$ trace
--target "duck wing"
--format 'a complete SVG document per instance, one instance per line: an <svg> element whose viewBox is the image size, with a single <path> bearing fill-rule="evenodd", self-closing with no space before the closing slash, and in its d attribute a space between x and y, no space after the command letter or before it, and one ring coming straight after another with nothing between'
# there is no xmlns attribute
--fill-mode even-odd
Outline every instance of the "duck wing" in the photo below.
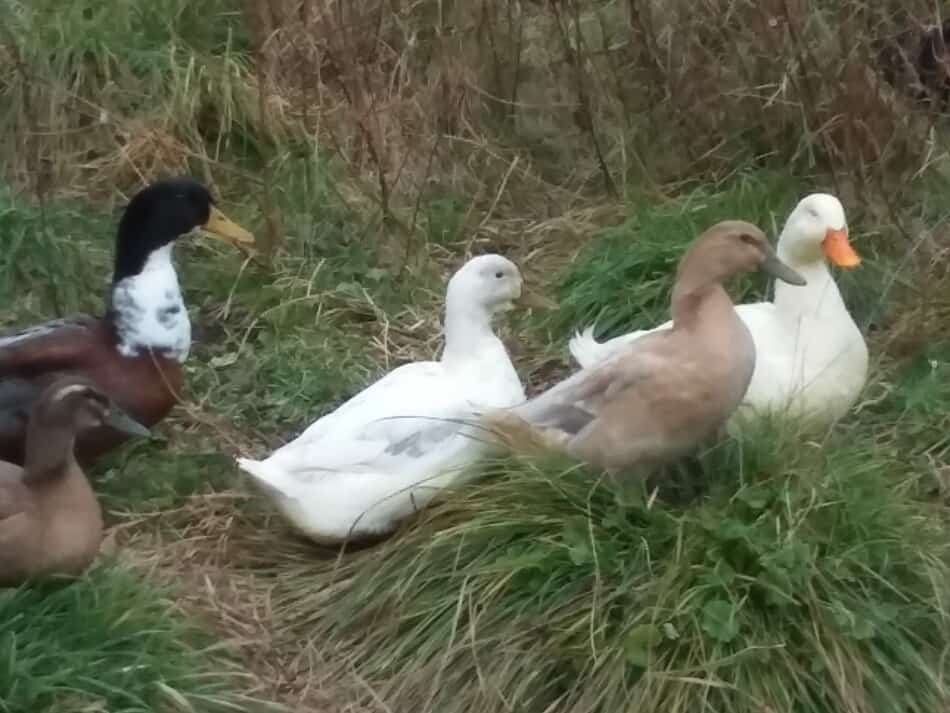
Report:
<svg viewBox="0 0 950 713"><path fill-rule="evenodd" d="M51 321L22 330L0 336L0 380L15 377L27 378L39 376L47 372L62 370L85 363L91 356L98 339L102 338L102 321L82 315L65 319Z"/></svg>
<svg viewBox="0 0 950 713"><path fill-rule="evenodd" d="M478 405L468 398L463 387L454 380L439 362L419 362L401 366L313 424L296 439L276 451L267 461L307 480L320 471L368 468L387 472L399 468L429 465L444 458L451 459L464 444L481 441L474 417Z"/></svg>
<svg viewBox="0 0 950 713"><path fill-rule="evenodd" d="M22 453L26 424L33 405L45 387L63 374L94 363L97 343L102 338L102 322L86 315L49 322L0 336L0 459L22 463Z"/></svg>
<svg viewBox="0 0 950 713"><path fill-rule="evenodd" d="M665 360L650 351L650 344L655 340L665 338L665 331L645 335L632 344L627 345L593 366L580 371L529 401L511 410L535 426L556 429L572 435L578 433L596 419L607 406L619 398L626 396L630 390L638 388L653 376Z"/></svg>

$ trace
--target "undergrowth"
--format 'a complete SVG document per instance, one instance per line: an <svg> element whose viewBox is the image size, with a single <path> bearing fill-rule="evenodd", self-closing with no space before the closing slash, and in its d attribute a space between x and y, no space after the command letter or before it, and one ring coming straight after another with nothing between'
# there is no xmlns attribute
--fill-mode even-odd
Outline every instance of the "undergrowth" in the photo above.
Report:
<svg viewBox="0 0 950 713"><path fill-rule="evenodd" d="M453 495L443 507L395 542L343 572L340 584L327 596L296 590L288 599L289 621L340 644L347 666L356 666L390 705L433 711L504 710L612 711L628 710L840 713L844 711L933 711L950 703L943 681L948 624L945 596L949 573L945 530L932 504L915 499L919 476L889 448L854 435L805 446L768 431L740 445L727 443L705 457L707 495L690 508L674 508L632 484L618 489L591 471L556 463L509 462L498 466L485 484Z"/></svg>
<svg viewBox="0 0 950 713"><path fill-rule="evenodd" d="M502 252L521 264L534 289L556 288L558 311L518 320L504 333L523 378L533 391L564 373L564 337L590 323L604 336L667 320L671 275L686 244L724 217L751 220L775 237L798 197L825 189L842 197L863 266L835 277L872 346L874 377L853 413L822 441L799 441L780 429L741 445L728 443L704 457L709 489L700 502L682 509L631 490L622 497L590 471L526 462L501 463L482 486L455 495L394 542L327 569L267 520L233 517L231 499L189 529L227 574L246 553L227 548L235 520L263 547L263 562L242 576L267 578L281 596L275 608L250 601L218 609L231 590L199 591L227 631L268 618L267 634L246 645L281 671L319 646L335 656L327 666L370 683L367 705L422 711L679 711L903 713L945 708L947 539L937 506L948 485L947 302L946 83L927 69L928 24L943 20L931 3L800 3L586 2L383 3L165 0L153 3L0 0L0 291L5 329L104 306L118 211L132 192L159 176L190 174L211 185L227 213L258 234L260 253L253 259L198 237L182 239L175 255L196 341L186 368L189 401L156 429L155 441L130 443L91 471L112 523L121 512L134 523L220 490L242 489L231 456L274 448L388 368L436 353L444 279L471 253ZM25 589L0 598L0 711L207 709L230 700L223 670L159 593L116 568L100 568L72 587ZM730 286L737 301L766 297L764 279L754 276Z"/></svg>
<svg viewBox="0 0 950 713"><path fill-rule="evenodd" d="M100 565L75 582L51 581L0 593L0 710L9 713L51 713L107 710L111 713L153 713L157 711L198 711L212 713L277 710L234 692L244 687L240 672L223 647L189 621L175 607L172 594L115 567Z"/></svg>

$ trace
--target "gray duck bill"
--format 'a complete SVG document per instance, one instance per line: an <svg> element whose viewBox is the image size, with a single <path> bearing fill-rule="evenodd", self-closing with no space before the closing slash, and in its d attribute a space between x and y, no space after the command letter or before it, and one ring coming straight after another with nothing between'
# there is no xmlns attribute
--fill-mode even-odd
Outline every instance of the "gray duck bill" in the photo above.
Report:
<svg viewBox="0 0 950 713"><path fill-rule="evenodd" d="M792 285L799 286L804 286L808 283L803 276L780 260L773 252L766 257L761 266L761 270L780 280Z"/></svg>
<svg viewBox="0 0 950 713"><path fill-rule="evenodd" d="M151 431L116 406L112 405L109 410L109 414L106 419L106 425L107 425L119 431L135 436L139 436L147 438L151 438Z"/></svg>

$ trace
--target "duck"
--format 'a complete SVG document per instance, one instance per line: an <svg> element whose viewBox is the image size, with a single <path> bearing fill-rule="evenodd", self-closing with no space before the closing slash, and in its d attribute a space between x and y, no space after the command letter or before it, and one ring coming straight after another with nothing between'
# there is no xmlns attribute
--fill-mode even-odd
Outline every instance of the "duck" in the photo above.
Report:
<svg viewBox="0 0 950 713"><path fill-rule="evenodd" d="M30 412L27 430L25 466L0 461L0 587L15 587L37 577L56 575L79 575L93 562L99 551L103 533L103 516L97 497L73 453L78 433L105 425L133 436L149 437L149 430L125 413L88 379L69 374L56 380L43 390Z"/></svg>
<svg viewBox="0 0 950 713"><path fill-rule="evenodd" d="M157 181L136 193L126 207L118 225L112 281L107 309L102 317L82 315L51 321L0 336L0 460L24 465L28 416L42 389L61 376L71 374L86 377L138 421L150 427L162 420L177 402L183 386L183 366L191 347L191 326L171 254L178 238L199 229L211 236L236 245L253 246L254 236L224 215L205 186L191 178L181 177ZM88 465L126 440L129 435L107 425L85 430L78 437L76 449L79 462Z"/></svg>
<svg viewBox="0 0 950 713"><path fill-rule="evenodd" d="M824 430L847 413L858 398L867 381L869 356L864 336L848 310L827 262L843 269L854 269L862 260L849 242L849 231L844 208L836 196L816 192L801 199L790 214L778 239L777 256L808 280L803 286L776 281L773 301L738 305L735 309L752 334L757 354L755 370L744 400L729 426L733 434L741 431L742 425L771 414L793 419L805 433ZM574 336L569 343L570 353L581 366L590 366L649 334L670 328L671 321L653 329L631 332L598 344L593 335L593 326Z"/></svg>
<svg viewBox="0 0 950 713"><path fill-rule="evenodd" d="M722 282L740 273L762 271L790 284L805 285L806 279L780 259L761 229L746 221L724 221L709 228L694 241L679 262L671 299L672 324L617 348L611 355L581 370L540 394L513 408L492 410L481 415L481 421L500 443L509 447L554 450L614 474L625 470L645 477L660 466L687 455L718 431L738 406L750 382L756 362L755 344L748 328L738 316Z"/></svg>
<svg viewBox="0 0 950 713"><path fill-rule="evenodd" d="M304 536L323 546L384 537L433 499L442 489L458 481L492 447L474 423L473 415L478 409L512 406L525 400L525 390L505 347L492 328L493 317L512 308L522 295L523 280L517 265L501 255L491 254L471 258L450 279L446 290L444 313L444 344L439 360L414 362L399 366L328 414L317 420L298 436L262 461L239 457L236 464L272 499L283 516Z"/></svg>

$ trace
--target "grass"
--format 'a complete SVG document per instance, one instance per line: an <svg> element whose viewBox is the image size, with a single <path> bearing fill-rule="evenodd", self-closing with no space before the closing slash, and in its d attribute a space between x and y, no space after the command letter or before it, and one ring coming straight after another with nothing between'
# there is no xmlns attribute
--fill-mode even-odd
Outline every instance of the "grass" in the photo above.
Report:
<svg viewBox="0 0 950 713"><path fill-rule="evenodd" d="M0 596L0 711L246 710L252 695L309 710L744 711L903 713L946 708L947 482L950 421L946 177L942 119L909 104L900 81L877 82L873 31L886 36L898 21L884 5L749 7L665 12L642 3L478 4L418 4L402 15L368 4L363 12L289 13L287 3L164 0L147 6L118 2L0 2L0 157L0 297L8 307L0 324L13 327L103 306L118 212L132 191L157 176L186 172L212 184L226 212L258 233L262 253L254 260L201 238L182 240L176 258L196 341L187 366L188 401L158 428L156 441L131 443L92 470L122 553L68 588L37 586ZM517 315L500 326L526 384L535 391L565 372L567 335L590 323L604 336L666 320L672 271L685 244L716 220L741 216L775 235L802 193L836 191L845 203L862 267L837 277L850 307L869 335L875 370L861 404L823 439L806 441L778 423L742 443L725 442L701 458L707 490L688 507L609 487L597 474L560 463L512 461L491 465L482 484L447 498L388 544L338 559L299 542L236 473L232 456L265 453L394 365L436 353L444 280L470 253L502 252L520 264L531 287L559 298L557 312ZM764 297L763 280L750 277L731 286L736 300ZM915 1L902 8L925 19L933 9Z"/></svg>
<svg viewBox="0 0 950 713"><path fill-rule="evenodd" d="M620 224L604 228L568 268L559 285L559 309L554 327L558 333L565 334L581 325L596 323L603 333L612 335L622 328L643 328L669 320L670 278L682 253L698 234L716 222L740 215L777 237L785 217L777 212L780 206L791 205L800 197L801 186L778 173L759 171L736 177L720 189L706 185L688 187L678 196L659 200L649 196L633 196L627 205L628 217ZM758 292L746 279L733 292L735 299L741 301Z"/></svg>
<svg viewBox="0 0 950 713"><path fill-rule="evenodd" d="M108 711L112 713L152 713L156 711L265 711L255 700L235 693L242 688L241 674L222 646L214 642L208 634L184 618L174 603L174 595L119 568L100 565L72 584L53 581L0 593L0 662L0 710L9 713L56 711Z"/></svg>
<svg viewBox="0 0 950 713"><path fill-rule="evenodd" d="M340 571L339 585L329 596L294 586L286 601L288 620L317 640L338 642L347 668L357 669L392 707L429 711L505 710L612 711L617 709L679 711L927 711L941 709L950 699L944 683L948 625L945 597L948 576L946 531L934 504L917 499L923 476L893 449L893 442L876 442L852 424L846 435L805 446L773 430L742 444L728 443L705 457L706 496L695 506L682 509L651 499L636 486L617 492L594 473L556 463L503 463L483 485L458 494L394 543Z"/></svg>

